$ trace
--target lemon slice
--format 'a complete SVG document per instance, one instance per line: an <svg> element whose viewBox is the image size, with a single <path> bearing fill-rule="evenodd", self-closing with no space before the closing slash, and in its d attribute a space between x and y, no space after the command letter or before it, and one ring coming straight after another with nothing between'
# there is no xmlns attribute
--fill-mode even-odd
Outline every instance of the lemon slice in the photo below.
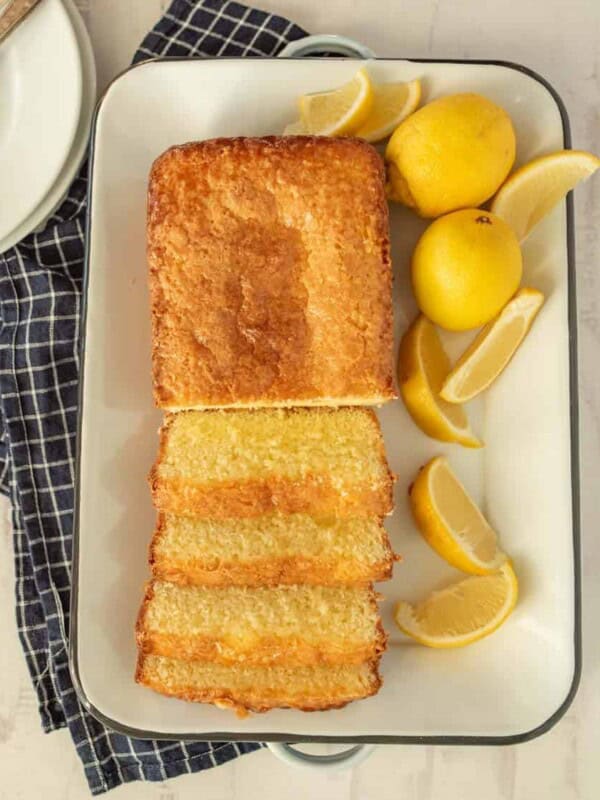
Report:
<svg viewBox="0 0 600 800"><path fill-rule="evenodd" d="M285 126L283 133L284 136L291 135L306 135L308 132L302 120L297 120Z"/></svg>
<svg viewBox="0 0 600 800"><path fill-rule="evenodd" d="M581 181L591 176L600 167L600 160L592 154L583 151L565 150L537 158L520 168L510 176L500 189L493 201L491 211L504 219L513 229L522 242L539 221L571 190Z"/></svg>
<svg viewBox="0 0 600 800"><path fill-rule="evenodd" d="M422 535L431 547L448 563L466 573L484 575L494 572L506 561L506 555L498 548L496 534L449 466L445 458L436 456L419 473L410 490L410 501L413 514Z"/></svg>
<svg viewBox="0 0 600 800"><path fill-rule="evenodd" d="M421 314L410 327L401 341L398 364L398 378L401 394L408 411L420 429L433 438L443 441L454 442L473 448L481 447L482 443L471 432L466 414L460 406L448 403L438 396L444 379L450 370L450 362L433 324Z"/></svg>
<svg viewBox="0 0 600 800"><path fill-rule="evenodd" d="M373 101L373 89L367 71L362 67L349 82L334 90L304 95L299 100L301 119L308 133L312 134L333 136L347 134L352 134L365 123L370 113Z"/></svg>
<svg viewBox="0 0 600 800"><path fill-rule="evenodd" d="M357 130L355 135L369 142L377 142L392 134L396 127L418 107L421 96L421 85L419 79L410 82L388 83L373 85L373 101L370 113L364 124Z"/></svg>
<svg viewBox="0 0 600 800"><path fill-rule="evenodd" d="M484 327L460 358L443 383L441 397L451 403L465 403L487 388L498 377L508 364L523 341L544 301L544 295L536 289L524 288L517 292L513 299L507 304L498 316Z"/></svg>
<svg viewBox="0 0 600 800"><path fill-rule="evenodd" d="M402 601L397 604L394 616L399 629L422 645L438 648L452 648L465 646L481 639L495 631L508 617L515 607L518 596L518 584L516 576L510 564L506 562L499 571L491 575L470 577L431 594L428 598L415 606Z"/></svg>

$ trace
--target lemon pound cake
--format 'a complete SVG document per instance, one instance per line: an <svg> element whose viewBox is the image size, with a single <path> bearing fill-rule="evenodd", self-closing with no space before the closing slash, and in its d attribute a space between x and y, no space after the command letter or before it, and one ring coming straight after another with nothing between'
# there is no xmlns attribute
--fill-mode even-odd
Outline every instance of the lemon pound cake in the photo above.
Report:
<svg viewBox="0 0 600 800"><path fill-rule="evenodd" d="M153 371L156 406L172 411L184 408L379 404L392 398L392 312L388 214L382 159L372 147L359 139L316 137L225 138L171 147L154 162L149 179L147 237L153 328Z"/></svg>
<svg viewBox="0 0 600 800"><path fill-rule="evenodd" d="M281 409L189 411L168 415L161 431L158 457L150 475L154 504L160 510L177 514L217 518L256 516L274 511L345 517L373 515L382 516L392 511L393 480L386 461L383 442L377 419L372 411L360 408L338 409Z"/></svg>
<svg viewBox="0 0 600 800"><path fill-rule="evenodd" d="M206 519L160 514L150 549L150 563L155 577L182 584L214 586L238 585L245 586L263 586L300 583L330 585L367 583L391 578L394 556L380 517L359 517L343 519L332 517L314 517L304 514L274 514L242 519Z"/></svg>
<svg viewBox="0 0 600 800"><path fill-rule="evenodd" d="M376 661L353 665L321 665L308 667L227 665L199 661L189 662L158 656L140 654L136 674L137 682L162 694L190 701L210 703L223 708L232 708L240 716L246 716L248 712L264 712L273 708L292 708L309 711L339 708L352 701L376 694L381 685Z"/></svg>
<svg viewBox="0 0 600 800"><path fill-rule="evenodd" d="M379 617L375 593L371 587L281 586L270 588L180 586L169 582L153 581L148 585L137 622L137 641L140 652L187 660L216 661L223 664L240 663L252 665L284 664L288 666L311 665L322 663L359 663L377 658L385 648L386 639Z"/></svg>

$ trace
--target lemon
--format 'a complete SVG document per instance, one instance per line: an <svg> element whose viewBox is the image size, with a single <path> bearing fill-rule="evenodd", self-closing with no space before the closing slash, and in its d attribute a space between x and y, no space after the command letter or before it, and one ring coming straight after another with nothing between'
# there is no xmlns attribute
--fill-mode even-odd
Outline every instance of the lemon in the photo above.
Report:
<svg viewBox="0 0 600 800"><path fill-rule="evenodd" d="M484 327L460 358L443 383L441 395L447 401L453 403L465 403L487 388L500 374L508 364L523 341L544 301L544 295L535 289L522 288L504 308L498 317Z"/></svg>
<svg viewBox="0 0 600 800"><path fill-rule="evenodd" d="M518 596L518 580L510 564L506 562L499 571L490 575L469 577L440 591L434 592L425 600L414 606L401 600L397 605L394 616L399 629L421 644L436 648L456 648L476 642L495 631L509 616L515 607Z"/></svg>
<svg viewBox="0 0 600 800"><path fill-rule="evenodd" d="M285 126L283 133L284 136L293 135L306 135L308 132L302 120L297 120Z"/></svg>
<svg viewBox="0 0 600 800"><path fill-rule="evenodd" d="M481 443L471 432L465 412L460 406L449 404L438 396L443 381L450 369L450 362L434 327L428 319L420 315L409 328L402 340L400 346L398 366L398 378L401 395L408 411L419 428L432 438L443 441L458 443L471 448L481 447Z"/></svg>
<svg viewBox="0 0 600 800"><path fill-rule="evenodd" d="M591 176L600 167L600 159L590 153L566 150L540 157L526 164L509 177L496 196L491 207L492 211L506 221L514 230L518 238L522 241L539 221L571 190L581 181Z"/></svg>
<svg viewBox="0 0 600 800"><path fill-rule="evenodd" d="M388 83L373 85L373 104L368 117L362 127L356 131L355 135L369 142L377 142L389 136L404 119L414 112L419 104L421 95L421 85L419 79L410 82Z"/></svg>
<svg viewBox="0 0 600 800"><path fill-rule="evenodd" d="M485 97L475 94L454 94L437 99L418 110L399 125L388 143L385 156L388 163L388 194L390 198L413 208L423 217L437 217L460 208L478 206L494 194L508 175L515 158L515 135L510 117L503 109Z"/></svg>
<svg viewBox="0 0 600 800"><path fill-rule="evenodd" d="M522 273L522 258L519 243L512 229L500 218L488 212L475 209L463 209L437 219L428 227L418 242L412 257L412 283L417 303L422 312L441 327L455 331L471 329L487 323L501 310L518 288Z"/></svg>
<svg viewBox="0 0 600 800"><path fill-rule="evenodd" d="M302 96L299 100L301 120L309 134L334 136L353 133L365 123L370 113L373 102L373 90L367 71L362 67L349 82L336 89Z"/></svg>
<svg viewBox="0 0 600 800"><path fill-rule="evenodd" d="M412 512L421 534L431 547L447 562L458 569L471 574L485 575L496 571L506 560L506 556L498 547L496 534L449 466L445 458L436 456L419 473L410 490L410 500Z"/></svg>

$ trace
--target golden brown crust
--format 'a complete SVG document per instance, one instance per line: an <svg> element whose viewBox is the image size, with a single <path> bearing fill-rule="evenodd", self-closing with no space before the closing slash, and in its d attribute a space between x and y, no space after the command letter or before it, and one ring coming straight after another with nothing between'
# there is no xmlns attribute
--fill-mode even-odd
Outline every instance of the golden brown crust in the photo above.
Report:
<svg viewBox="0 0 600 800"><path fill-rule="evenodd" d="M378 657L385 649L387 638L379 622L376 627L376 638L367 644L352 641L349 637L337 641L325 640L316 644L299 639L287 637L262 637L250 648L242 650L235 645L231 646L222 639L196 635L192 637L142 629L138 638L139 649L144 653L188 661L205 661L228 665L241 664L255 666L270 666L274 665L295 666L307 666L347 664L359 664Z"/></svg>
<svg viewBox="0 0 600 800"><path fill-rule="evenodd" d="M385 557L371 563L353 558L344 559L324 556L306 556L302 555L243 560L232 558L215 563L212 558L209 563L198 558L179 557L159 552L161 542L165 534L165 515L159 512L155 531L149 547L149 564L155 578L183 585L210 586L246 586L251 587L300 584L319 585L356 585L388 580L392 575L394 561L400 560L400 556L393 553L387 533L380 521L381 542Z"/></svg>
<svg viewBox="0 0 600 800"><path fill-rule="evenodd" d="M372 423L377 428L379 457L385 477L379 484L362 486L352 493L341 491L332 485L330 476L322 474L304 476L300 481L274 475L260 480L231 481L200 483L177 477L166 478L160 474L160 466L164 459L170 429L178 414L166 414L159 433L159 444L157 457L148 477L154 506L160 511L181 515L221 519L258 516L273 512L288 513L307 513L315 515L334 515L340 517L371 516L386 516L393 511L393 484L396 478L389 468L377 417L369 410ZM310 414L335 414L337 409L313 408ZM201 413L261 413L250 411L213 411ZM286 409L285 414L301 413L305 409ZM184 411L179 414L198 413L193 411Z"/></svg>
<svg viewBox="0 0 600 800"><path fill-rule="evenodd" d="M144 592L142 602L140 606L136 620L135 629L135 635L136 643L141 653L144 649L145 631L144 629L145 618L149 604L153 597L154 593L154 581L147 581L144 587Z"/></svg>
<svg viewBox="0 0 600 800"><path fill-rule="evenodd" d="M194 562L154 559L151 564L153 574L155 578L183 585L210 586L246 586L250 587L303 584L314 585L365 585L371 582L385 581L392 577L393 559L390 553L389 559L367 564L355 561L349 561L342 564L335 560L290 558L266 559L243 563L233 561L220 563L217 570L206 567L200 562Z"/></svg>
<svg viewBox="0 0 600 800"><path fill-rule="evenodd" d="M146 668L146 656L139 652L135 674L136 682L161 694L186 701L213 704L221 708L233 710L238 717L244 718L250 713L263 713L275 708L291 708L307 712L339 709L354 701L375 695L381 689L382 681L378 669L378 660L373 660L367 665L369 670L368 682L361 691L349 692L346 688L330 689L329 695L313 696L294 695L292 691L279 694L272 692L261 694L259 690L249 691L235 691L227 687L199 688L193 685L180 684L176 687L170 686L153 675Z"/></svg>
<svg viewBox="0 0 600 800"><path fill-rule="evenodd" d="M261 481L233 481L207 485L196 485L184 479L161 478L153 468L150 477L153 501L156 508L164 512L221 519L231 517L253 517L276 511L282 513L310 513L343 517L388 515L393 507L393 495L392 482L378 487L364 487L352 494L345 495L331 485L331 481L321 476L306 475L301 482L273 476Z"/></svg>
<svg viewBox="0 0 600 800"><path fill-rule="evenodd" d="M370 602L377 617L374 637L368 642L350 640L348 636L339 641L325 640L315 643L292 637L263 636L248 649L242 649L238 644L214 637L178 635L161 631L148 630L145 623L146 614L154 593L154 581L146 584L144 597L138 614L135 630L139 652L187 661L209 661L227 665L242 664L254 666L267 666L280 664L284 666L312 666L324 664L357 664L379 658L386 648L388 639L378 615L376 594L372 592Z"/></svg>
<svg viewBox="0 0 600 800"><path fill-rule="evenodd" d="M273 405L380 403L393 398L391 274L388 213L382 160L373 148L360 139L314 137L267 137L260 139L220 139L171 147L154 162L149 179L147 235L153 334L154 401L160 408Z"/></svg>

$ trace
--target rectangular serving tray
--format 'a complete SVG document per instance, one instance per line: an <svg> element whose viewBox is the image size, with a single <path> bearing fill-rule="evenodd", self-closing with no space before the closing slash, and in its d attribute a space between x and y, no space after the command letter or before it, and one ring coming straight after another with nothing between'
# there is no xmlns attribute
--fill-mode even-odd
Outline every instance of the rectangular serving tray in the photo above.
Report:
<svg viewBox="0 0 600 800"><path fill-rule="evenodd" d="M378 587L385 597L381 612L391 641L382 662L383 688L377 696L324 714L279 710L241 720L228 711L162 697L133 683L136 654L133 630L143 585L148 576L147 548L155 522L146 477L155 455L161 415L152 404L145 228L147 174L154 159L172 144L223 136L278 134L296 115L296 96L338 85L351 77L361 63L349 59L170 59L148 62L127 71L110 85L95 114L90 172L87 267L84 294L79 442L70 647L72 675L83 704L109 727L139 737L161 738L414 743L509 744L541 734L562 716L576 692L580 669L579 509L575 275L572 200L567 198L541 223L524 245L524 283L543 290L546 304L516 359L489 392L468 407L474 429L485 439L485 449L473 451L427 439L413 424L399 399L379 410L391 468L398 474L395 511L386 524L395 550L404 555L393 580ZM456 651L435 651L412 644L395 629L391 611L397 598L415 600L459 576L432 552L418 535L407 508L407 488L421 464L443 452L493 522L521 580L518 609L500 631L479 643ZM567 114L556 92L540 77L520 66L501 62L412 61L387 59L370 62L369 69L375 81L422 79L425 101L446 93L470 91L482 93L502 105L512 116L517 134L517 163L571 145ZM391 225L396 343L417 311L409 287L409 255L425 223L405 208L391 207ZM445 336L450 355L457 355L470 337Z"/></svg>

